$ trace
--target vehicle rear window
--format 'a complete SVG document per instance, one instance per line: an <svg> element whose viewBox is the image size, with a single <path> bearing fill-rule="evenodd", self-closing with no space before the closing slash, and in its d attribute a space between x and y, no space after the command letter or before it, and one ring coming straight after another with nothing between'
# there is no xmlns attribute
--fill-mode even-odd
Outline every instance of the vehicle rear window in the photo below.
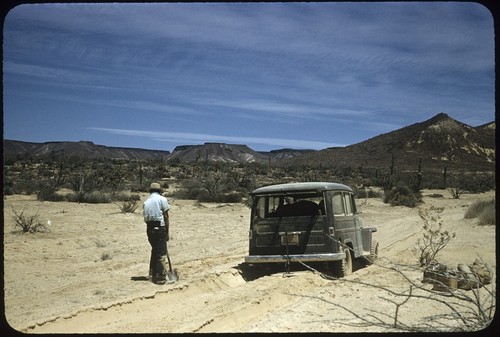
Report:
<svg viewBox="0 0 500 337"><path fill-rule="evenodd" d="M285 217L298 216L314 216L326 214L324 203L323 194L315 192L313 193L290 194L282 195L273 195L256 197L254 215L259 218Z"/></svg>

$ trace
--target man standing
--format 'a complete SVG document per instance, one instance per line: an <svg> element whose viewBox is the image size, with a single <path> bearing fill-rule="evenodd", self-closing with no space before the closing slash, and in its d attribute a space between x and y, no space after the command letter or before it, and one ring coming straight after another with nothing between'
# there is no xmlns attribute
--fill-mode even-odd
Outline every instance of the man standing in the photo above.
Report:
<svg viewBox="0 0 500 337"><path fill-rule="evenodd" d="M162 190L160 185L157 183L152 183L150 186L150 195L143 205L144 220L147 225L147 232L148 240L152 248L149 269L149 276L155 284L166 284L166 271L162 263L165 258L167 250L166 244L169 239L169 216L168 211L170 207L166 198L161 195Z"/></svg>

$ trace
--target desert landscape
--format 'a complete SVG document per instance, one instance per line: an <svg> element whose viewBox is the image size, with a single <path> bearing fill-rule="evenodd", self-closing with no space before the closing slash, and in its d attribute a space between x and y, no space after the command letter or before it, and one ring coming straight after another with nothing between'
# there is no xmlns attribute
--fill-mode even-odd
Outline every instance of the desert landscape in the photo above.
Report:
<svg viewBox="0 0 500 337"><path fill-rule="evenodd" d="M248 249L249 208L241 203L201 203L194 200L168 199L171 204L171 239L168 246L173 265L178 271L180 278L175 284L156 285L146 280L150 250L140 208L133 213L122 213L116 203L94 204L40 201L33 195L9 195L4 197L4 300L6 321L13 329L25 333L177 333L240 332L380 332L420 329L450 331L464 328L462 318L471 316L471 304L438 292L428 292L433 285L422 283L422 271L418 269L418 257L413 250L422 234L422 222L418 210L444 206L441 216L443 229L457 234L438 255L438 261L454 269L460 263L470 265L479 257L492 269L492 283L478 290L482 301L496 305L487 292L496 289L495 225L477 225L477 219L464 219L464 213L471 204L479 200L491 200L496 195L494 191L477 194L463 194L455 200L446 190L422 190L423 201L418 207L390 206L378 198L358 199L358 209L365 225L379 228L374 237L379 243L379 258L375 264L359 268L343 279L335 279L301 266L287 274L284 267L262 273L243 265ZM36 233L21 233L14 227L13 210L36 214L49 230ZM452 293L474 297L473 291L456 290ZM147 196L141 193L141 204ZM172 195L173 184L166 196ZM421 288L409 287L413 283Z"/></svg>

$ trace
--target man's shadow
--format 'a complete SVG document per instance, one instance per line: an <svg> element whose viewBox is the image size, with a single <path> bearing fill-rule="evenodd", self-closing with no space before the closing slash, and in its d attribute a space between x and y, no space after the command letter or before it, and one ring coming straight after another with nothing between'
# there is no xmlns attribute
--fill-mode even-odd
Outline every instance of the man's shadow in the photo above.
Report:
<svg viewBox="0 0 500 337"><path fill-rule="evenodd" d="M148 277L146 276L132 276L131 279L133 281L148 281Z"/></svg>

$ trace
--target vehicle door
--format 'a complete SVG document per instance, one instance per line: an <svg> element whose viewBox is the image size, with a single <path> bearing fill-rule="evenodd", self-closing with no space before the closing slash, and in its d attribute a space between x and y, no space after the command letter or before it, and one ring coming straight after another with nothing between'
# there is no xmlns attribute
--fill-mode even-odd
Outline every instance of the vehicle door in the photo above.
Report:
<svg viewBox="0 0 500 337"><path fill-rule="evenodd" d="M339 191L334 191L332 194L332 209L334 220L336 237L346 244L352 247L355 252L354 256L358 256L358 248L361 237L358 238L357 232L359 232L358 225L355 220L352 200L349 192Z"/></svg>
<svg viewBox="0 0 500 337"><path fill-rule="evenodd" d="M354 199L354 194L349 192L343 192L344 198L344 202L346 209L346 217L348 217L352 223L354 227L355 239L353 248L355 252L355 257L358 257L363 254L362 238L362 234L361 230L362 224L356 214L356 205Z"/></svg>

